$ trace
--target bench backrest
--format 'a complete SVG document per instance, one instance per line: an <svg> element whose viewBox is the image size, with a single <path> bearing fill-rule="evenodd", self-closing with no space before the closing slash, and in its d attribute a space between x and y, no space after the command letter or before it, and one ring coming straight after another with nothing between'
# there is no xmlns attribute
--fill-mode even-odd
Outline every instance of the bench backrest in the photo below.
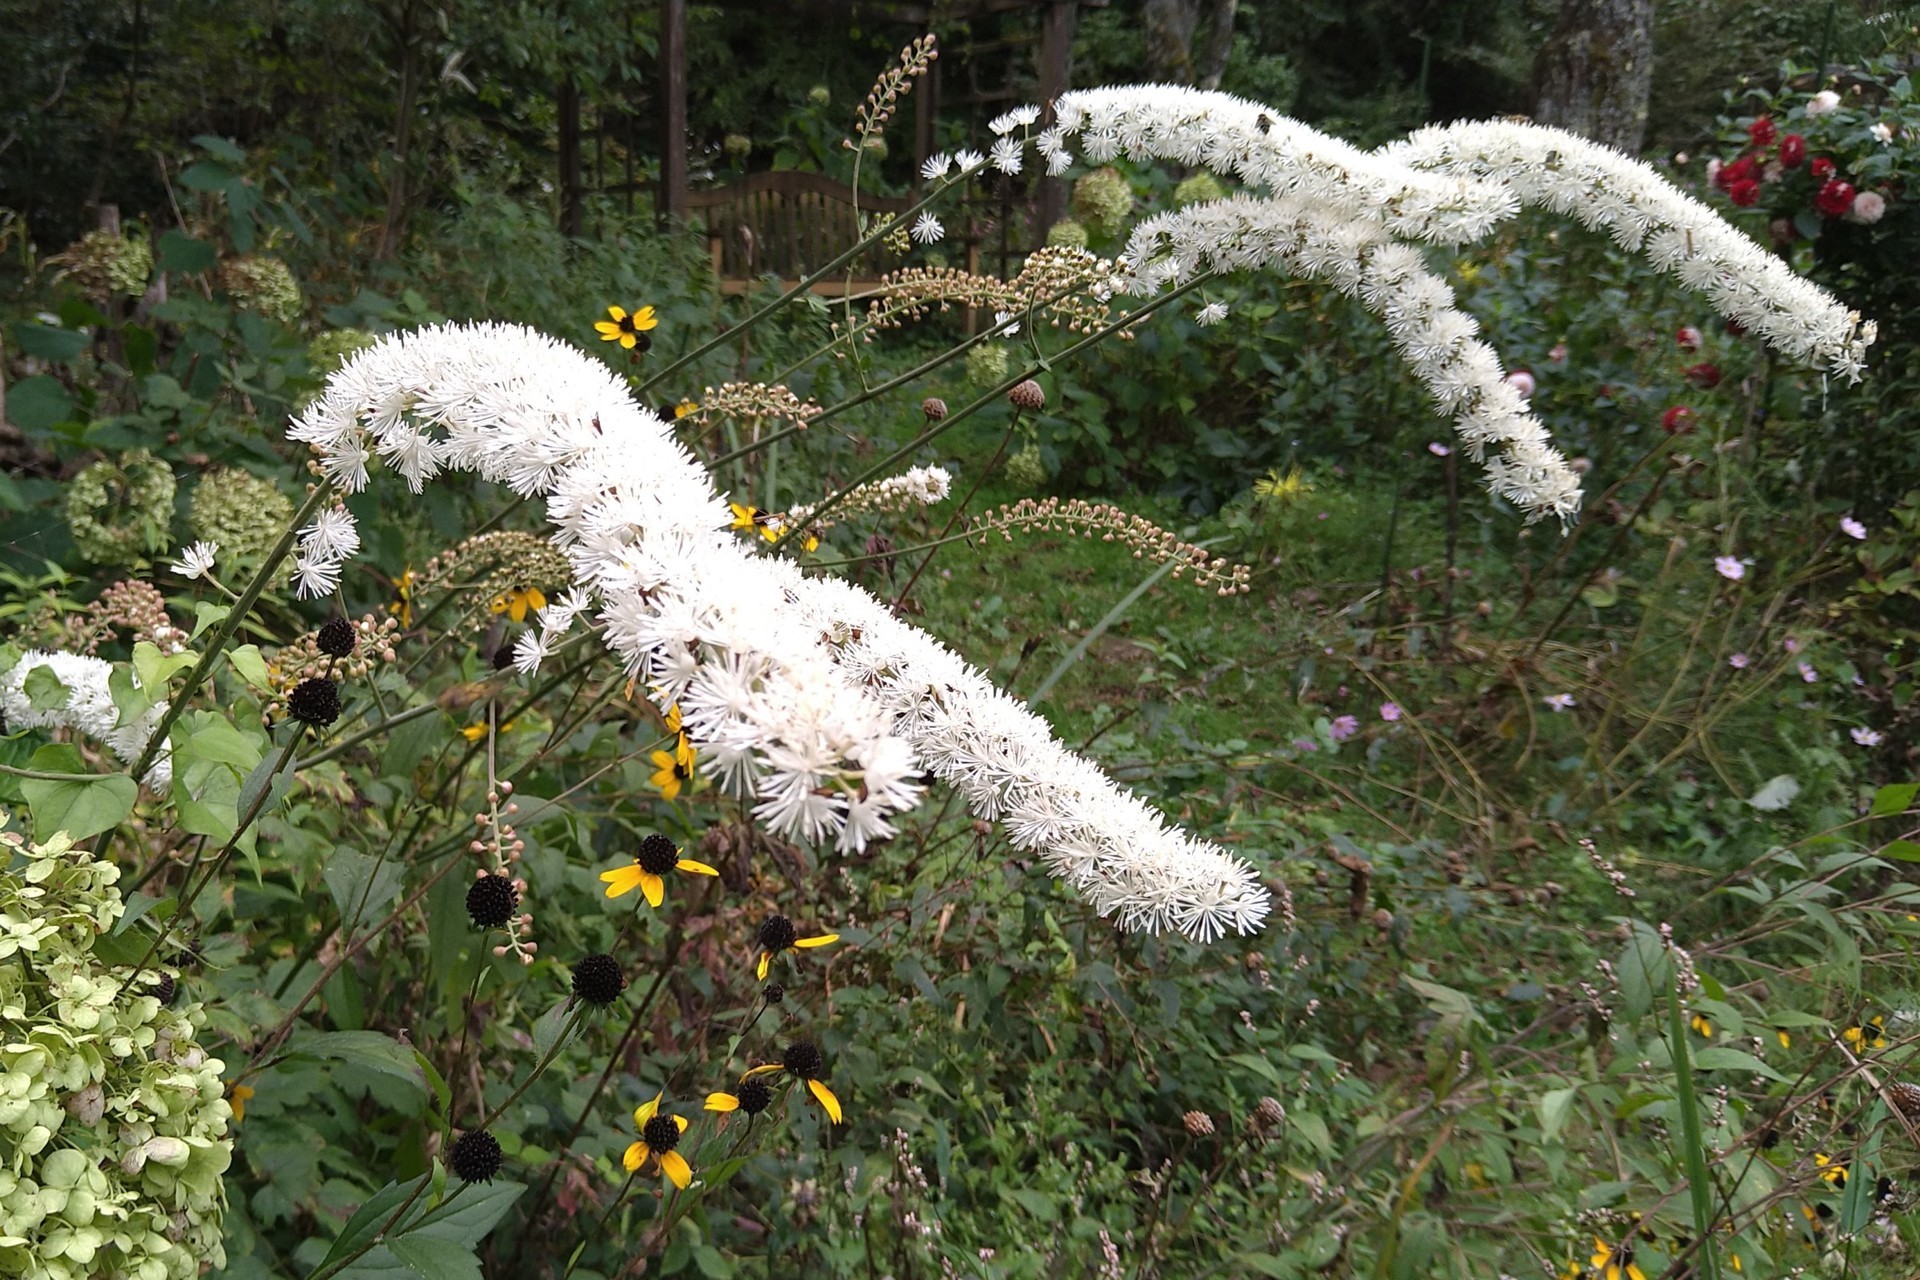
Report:
<svg viewBox="0 0 1920 1280"><path fill-rule="evenodd" d="M844 185L817 173L786 171L752 174L725 187L687 193L688 212L705 222L717 273L726 281L742 281L772 274L794 281L832 260L859 239L853 191ZM859 214L902 213L913 204L911 199L860 195ZM883 269L875 263L856 261L851 268L856 276L873 276Z"/></svg>

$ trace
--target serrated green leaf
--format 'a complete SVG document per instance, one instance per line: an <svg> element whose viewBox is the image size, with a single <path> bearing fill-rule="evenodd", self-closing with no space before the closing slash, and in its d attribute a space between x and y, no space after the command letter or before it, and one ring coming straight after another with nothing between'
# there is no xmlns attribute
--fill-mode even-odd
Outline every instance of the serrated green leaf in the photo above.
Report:
<svg viewBox="0 0 1920 1280"><path fill-rule="evenodd" d="M133 779L123 774L99 775L86 781L23 779L20 785L34 823L35 838L43 841L63 830L78 842L115 828L132 812L139 790ZM30 760L31 768L50 772L85 773L85 764L73 747L57 744L41 748Z"/></svg>

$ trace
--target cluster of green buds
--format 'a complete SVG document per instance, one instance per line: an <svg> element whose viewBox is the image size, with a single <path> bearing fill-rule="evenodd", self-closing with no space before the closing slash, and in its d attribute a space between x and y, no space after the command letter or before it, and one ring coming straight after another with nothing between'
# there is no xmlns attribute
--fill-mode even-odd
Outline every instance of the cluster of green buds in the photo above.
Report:
<svg viewBox="0 0 1920 1280"><path fill-rule="evenodd" d="M104 303L115 296L140 297L145 293L154 264L152 248L143 234L124 235L107 229L99 229L89 233L48 262L62 267L58 278L71 282L86 296Z"/></svg>
<svg viewBox="0 0 1920 1280"><path fill-rule="evenodd" d="M27 1280L77 1280L98 1276L183 1280L224 1266L222 1177L233 1156L222 1062L201 1050L195 1038L205 1019L201 1006L169 1007L175 977L163 968L106 964L94 954L124 914L116 867L95 860L61 832L42 844L29 844L16 834L0 835L0 856L11 863L0 875L0 1157L0 1274Z"/></svg>
<svg viewBox="0 0 1920 1280"><path fill-rule="evenodd" d="M263 255L253 255L231 260L221 266L220 283L239 305L283 323L291 323L298 319L304 306L301 291L289 268L279 259Z"/></svg>
<svg viewBox="0 0 1920 1280"><path fill-rule="evenodd" d="M196 539L214 544L220 573L243 581L258 569L296 511L292 502L272 482L235 467L218 467L203 474L194 489L188 516ZM274 580L283 585L291 576L292 563L284 561Z"/></svg>

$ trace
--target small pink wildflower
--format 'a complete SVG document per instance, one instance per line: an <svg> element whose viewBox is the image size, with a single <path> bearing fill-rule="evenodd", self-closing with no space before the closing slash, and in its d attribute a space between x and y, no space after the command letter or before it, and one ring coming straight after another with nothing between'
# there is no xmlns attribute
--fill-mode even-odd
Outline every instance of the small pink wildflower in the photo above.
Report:
<svg viewBox="0 0 1920 1280"><path fill-rule="evenodd" d="M1524 398L1530 398L1534 393L1537 387L1536 378L1526 369L1517 369L1507 375L1505 381L1511 386Z"/></svg>
<svg viewBox="0 0 1920 1280"><path fill-rule="evenodd" d="M1729 555L1715 557L1714 567L1721 576L1729 580L1737 581L1743 579L1746 573L1746 566L1743 561L1736 557Z"/></svg>
<svg viewBox="0 0 1920 1280"><path fill-rule="evenodd" d="M1879 745L1883 740L1883 735L1878 731L1868 728L1853 728L1849 733L1856 745L1871 747Z"/></svg>
<svg viewBox="0 0 1920 1280"><path fill-rule="evenodd" d="M1386 701L1380 706L1379 713L1382 719L1389 722L1399 721L1402 717L1403 711L1394 701Z"/></svg>
<svg viewBox="0 0 1920 1280"><path fill-rule="evenodd" d="M1577 705L1575 698L1569 693L1559 693L1544 697L1544 704L1556 712L1563 712Z"/></svg>
<svg viewBox="0 0 1920 1280"><path fill-rule="evenodd" d="M1798 664L1798 670L1803 681L1807 683L1813 683L1818 681L1819 677L1817 670L1809 663L1803 661Z"/></svg>
<svg viewBox="0 0 1920 1280"><path fill-rule="evenodd" d="M1745 670L1749 665L1749 656L1743 652L1737 652L1729 656L1729 665L1737 670Z"/></svg>
<svg viewBox="0 0 1920 1280"><path fill-rule="evenodd" d="M1443 443L1435 441L1430 443L1427 447L1429 452L1438 457L1445 457L1450 455L1451 451L1450 447Z"/></svg>
<svg viewBox="0 0 1920 1280"><path fill-rule="evenodd" d="M1783 647L1788 654L1797 654L1802 649L1802 642L1795 637L1790 635L1783 640Z"/></svg>
<svg viewBox="0 0 1920 1280"><path fill-rule="evenodd" d="M1557 364L1562 364L1566 362L1569 352L1567 345L1563 342L1555 344L1548 354L1549 362Z"/></svg>
<svg viewBox="0 0 1920 1280"><path fill-rule="evenodd" d="M1853 539L1862 540L1868 535L1864 524L1850 516L1842 518L1839 524L1840 531Z"/></svg>
<svg viewBox="0 0 1920 1280"><path fill-rule="evenodd" d="M1343 741L1355 735L1359 729L1359 723L1356 716L1349 714L1339 716L1332 721L1329 729L1330 737L1336 742Z"/></svg>
<svg viewBox="0 0 1920 1280"><path fill-rule="evenodd" d="M1304 752L1315 752L1319 749L1317 741L1307 738L1295 738L1292 743L1294 749Z"/></svg>

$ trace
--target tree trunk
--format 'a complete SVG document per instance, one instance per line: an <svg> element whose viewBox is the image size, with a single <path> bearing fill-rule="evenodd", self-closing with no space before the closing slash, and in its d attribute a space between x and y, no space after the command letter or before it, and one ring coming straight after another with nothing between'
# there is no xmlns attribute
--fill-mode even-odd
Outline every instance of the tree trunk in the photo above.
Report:
<svg viewBox="0 0 1920 1280"><path fill-rule="evenodd" d="M1652 0L1563 0L1555 30L1534 63L1535 121L1561 127L1599 143L1636 155L1644 141L1652 74Z"/></svg>
<svg viewBox="0 0 1920 1280"><path fill-rule="evenodd" d="M1142 15L1144 25L1149 76L1155 82L1196 85L1205 89L1217 89L1231 52L1234 20L1238 0L1144 0Z"/></svg>
<svg viewBox="0 0 1920 1280"><path fill-rule="evenodd" d="M1217 90L1231 55L1232 49L1237 0L1208 0L1204 36L1194 54L1197 86L1206 90Z"/></svg>
<svg viewBox="0 0 1920 1280"><path fill-rule="evenodd" d="M558 154L559 228L561 234L570 238L580 238L584 232L581 122L580 94L573 77L569 60L563 60L558 96Z"/></svg>

